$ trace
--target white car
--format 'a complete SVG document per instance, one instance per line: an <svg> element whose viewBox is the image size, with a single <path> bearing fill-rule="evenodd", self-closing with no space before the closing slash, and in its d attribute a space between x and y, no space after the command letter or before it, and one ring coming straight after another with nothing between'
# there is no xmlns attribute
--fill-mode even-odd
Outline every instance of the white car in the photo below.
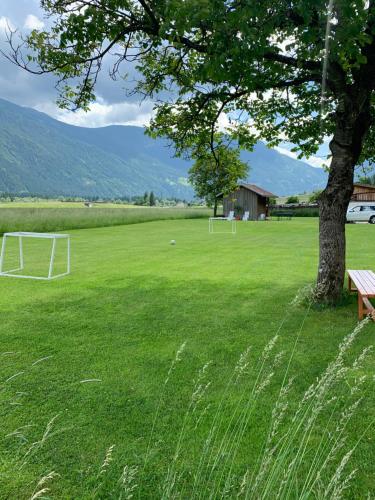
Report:
<svg viewBox="0 0 375 500"><path fill-rule="evenodd" d="M348 208L347 212L346 217L347 222L367 222L375 224L375 201L373 205L356 205Z"/></svg>

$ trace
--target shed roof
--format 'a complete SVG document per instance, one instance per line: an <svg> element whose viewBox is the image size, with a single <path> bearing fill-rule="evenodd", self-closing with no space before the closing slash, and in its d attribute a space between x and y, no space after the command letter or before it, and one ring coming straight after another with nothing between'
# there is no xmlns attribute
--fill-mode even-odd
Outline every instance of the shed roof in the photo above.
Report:
<svg viewBox="0 0 375 500"><path fill-rule="evenodd" d="M256 193L257 194L263 197L269 198L270 197L276 197L278 196L257 186L253 184L241 184L243 183L239 184L239 187L242 187Z"/></svg>

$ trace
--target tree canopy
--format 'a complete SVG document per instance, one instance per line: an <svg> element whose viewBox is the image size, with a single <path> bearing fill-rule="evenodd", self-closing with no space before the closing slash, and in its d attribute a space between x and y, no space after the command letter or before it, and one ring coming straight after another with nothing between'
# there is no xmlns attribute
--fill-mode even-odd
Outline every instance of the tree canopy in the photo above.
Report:
<svg viewBox="0 0 375 500"><path fill-rule="evenodd" d="M364 184L371 185L375 185L375 174L371 174L373 175L364 175L359 177L358 179L359 183Z"/></svg>
<svg viewBox="0 0 375 500"><path fill-rule="evenodd" d="M151 206L155 206L156 204L156 199L153 191L150 192L149 201L149 205Z"/></svg>
<svg viewBox="0 0 375 500"><path fill-rule="evenodd" d="M200 147L194 151L193 156L195 159L193 166L189 169L189 180L194 187L198 197L205 199L208 204L214 206L214 214L216 217L217 197L221 194L225 196L236 189L238 181L246 177L248 170L248 165L241 161L239 157L239 151L219 142L215 144L213 151L209 144L205 147Z"/></svg>

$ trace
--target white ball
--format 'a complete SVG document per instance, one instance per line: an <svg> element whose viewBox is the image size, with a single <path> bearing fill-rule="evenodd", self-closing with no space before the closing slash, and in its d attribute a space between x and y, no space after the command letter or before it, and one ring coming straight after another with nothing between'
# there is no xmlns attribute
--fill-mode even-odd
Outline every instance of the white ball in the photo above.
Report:
<svg viewBox="0 0 375 500"><path fill-rule="evenodd" d="M171 240L170 243L171 245L175 245L176 243L176 241L175 240Z"/></svg>

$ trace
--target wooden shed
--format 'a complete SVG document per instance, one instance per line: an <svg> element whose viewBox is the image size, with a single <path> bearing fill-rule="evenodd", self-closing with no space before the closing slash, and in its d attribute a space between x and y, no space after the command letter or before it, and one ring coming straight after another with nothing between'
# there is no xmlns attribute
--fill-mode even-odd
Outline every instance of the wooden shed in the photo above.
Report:
<svg viewBox="0 0 375 500"><path fill-rule="evenodd" d="M352 193L351 201L368 201L370 202L375 201L375 187L374 185L364 184L355 183L354 186L353 195Z"/></svg>
<svg viewBox="0 0 375 500"><path fill-rule="evenodd" d="M223 212L225 217L228 216L230 211L234 210L236 215L242 215L245 211L249 211L249 218L252 220L256 220L260 218L261 214L268 215L269 203L269 199L277 197L272 193L267 191L253 184L239 184L238 188L227 196L221 197L223 202Z"/></svg>

